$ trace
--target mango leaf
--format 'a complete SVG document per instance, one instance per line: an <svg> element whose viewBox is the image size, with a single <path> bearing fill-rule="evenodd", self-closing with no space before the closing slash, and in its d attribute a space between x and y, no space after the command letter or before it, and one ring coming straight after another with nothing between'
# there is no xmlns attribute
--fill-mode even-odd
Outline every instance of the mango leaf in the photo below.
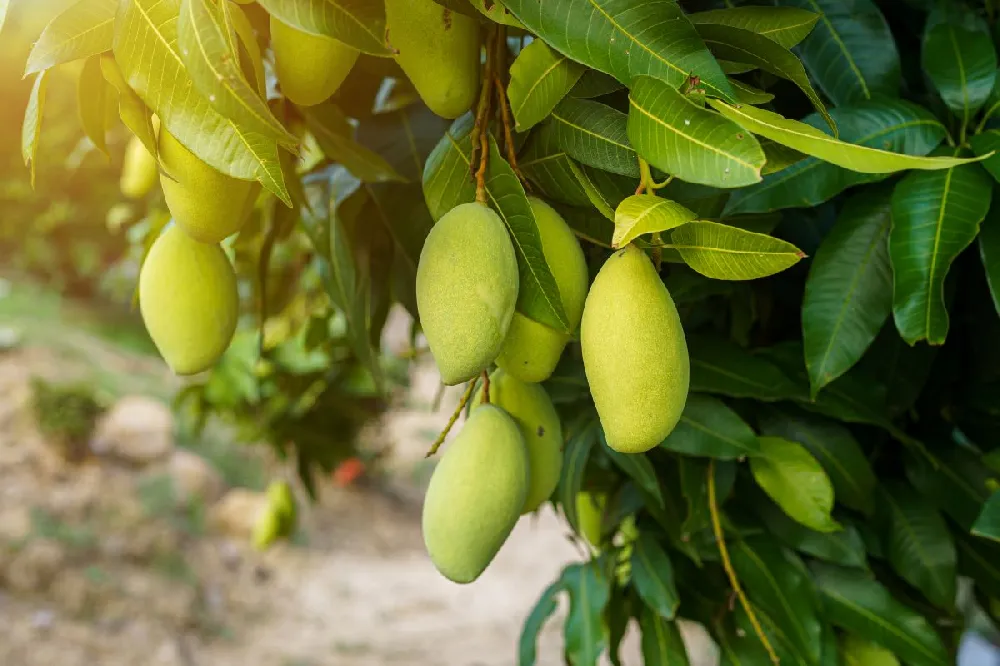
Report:
<svg viewBox="0 0 1000 666"><path fill-rule="evenodd" d="M634 543L631 560L631 570L632 582L639 595L648 607L664 620L673 620L680 602L675 584L672 564L667 554L658 542L653 533L643 531Z"/></svg>
<svg viewBox="0 0 1000 666"><path fill-rule="evenodd" d="M41 132L41 127L44 111L48 81L47 76L49 70L42 70L36 76L29 97L22 126L21 147L21 153L25 166L30 166L30 178L31 188L35 187L35 159Z"/></svg>
<svg viewBox="0 0 1000 666"><path fill-rule="evenodd" d="M925 25L921 55L921 63L924 71L933 83L945 104L961 119L963 127L967 127L973 116L986 101L994 86L998 62L989 27L985 20L970 9L960 5L943 5L930 14Z"/></svg>
<svg viewBox="0 0 1000 666"><path fill-rule="evenodd" d="M894 277L893 315L900 334L911 345L920 340L936 345L943 344L949 330L949 319L944 297L944 282L952 263L975 238L990 206L993 182L978 165L966 165L938 172L916 172L908 174L896 185L892 198L892 226L889 237L889 250Z"/></svg>
<svg viewBox="0 0 1000 666"><path fill-rule="evenodd" d="M889 26L881 12L872 0L852 0L849 4L837 0L779 0L780 4L811 10L820 14L821 20L799 47L799 55L813 79L837 107L847 106L881 94L892 97L898 94L901 81L900 58Z"/></svg>
<svg viewBox="0 0 1000 666"><path fill-rule="evenodd" d="M735 107L716 99L707 99L708 103L722 114L754 133L841 167L863 173L891 173L907 169L936 170L978 161L983 158L925 157L902 154L843 142L805 123L788 119L769 111L750 106Z"/></svg>
<svg viewBox="0 0 1000 666"><path fill-rule="evenodd" d="M843 656L843 666L901 666L898 658L890 651L873 642L858 637L852 634L845 634L840 642L840 650Z"/></svg>
<svg viewBox="0 0 1000 666"><path fill-rule="evenodd" d="M177 27L181 0L133 0L124 4L116 19L114 55L124 78L146 105L159 116L162 126L194 154L214 168L234 178L246 180L256 179L289 206L290 200L280 163L277 143L259 134L242 129L213 109L206 97L198 93L184 66L177 46Z"/></svg>
<svg viewBox="0 0 1000 666"><path fill-rule="evenodd" d="M808 98L815 108L824 118L836 134L836 125L819 96L812 86L801 62L791 51L768 38L745 29L719 24L701 24L696 26L698 32L710 50L718 57L735 60L755 65L764 71L788 80L797 85Z"/></svg>
<svg viewBox="0 0 1000 666"><path fill-rule="evenodd" d="M152 123L150 110L127 84L113 56L109 54L100 55L100 64L102 73L106 82L112 86L117 92L119 115L125 125L144 145L151 155L158 158L157 138Z"/></svg>
<svg viewBox="0 0 1000 666"><path fill-rule="evenodd" d="M537 660L537 642L540 633L548 619L555 613L557 606L557 597L566 587L561 577L548 586L542 593L523 623L518 644L518 666L534 666Z"/></svg>
<svg viewBox="0 0 1000 666"><path fill-rule="evenodd" d="M567 521L576 533L581 533L576 501L577 496L581 489L585 470L591 454L598 441L600 433L599 421L588 414L578 418L577 429L568 437L564 451L564 460L557 492L560 504Z"/></svg>
<svg viewBox="0 0 1000 666"><path fill-rule="evenodd" d="M760 454L750 459L751 472L760 487L792 518L803 525L819 532L831 532L842 528L831 516L834 500L834 490L830 480L823 468L807 449L796 442L775 437L759 437L758 441L761 449Z"/></svg>
<svg viewBox="0 0 1000 666"><path fill-rule="evenodd" d="M535 40L522 50L510 67L510 81L507 90L516 130L520 132L526 131L548 116L578 81L585 71L583 66L552 49L543 40Z"/></svg>
<svg viewBox="0 0 1000 666"><path fill-rule="evenodd" d="M701 41L681 8L671 0L501 0L503 4L531 31L561 53L596 70L613 76L623 84L629 85L636 76L646 75L658 78L678 88L691 75L697 75L710 93L734 102L732 91L719 65ZM597 43L603 48L592 48Z"/></svg>
<svg viewBox="0 0 1000 666"><path fill-rule="evenodd" d="M763 105L773 100L774 96L773 94L759 89L740 80L730 77L730 82L734 89L739 104ZM763 169L761 173L767 173L767 170Z"/></svg>
<svg viewBox="0 0 1000 666"><path fill-rule="evenodd" d="M708 472L711 462L705 459L680 456L676 461L680 490L687 507L687 512L681 527L681 539L689 539L692 534L711 529L712 521L708 489ZM731 494L735 485L737 470L737 462L717 461L714 465L714 480L716 488L716 501L718 505L724 504Z"/></svg>
<svg viewBox="0 0 1000 666"><path fill-rule="evenodd" d="M781 508L768 498L762 497L754 503L754 508L761 521L775 537L788 547L822 560L850 567L867 568L866 548L860 534L852 524L844 525L842 529L831 532L819 532L808 528L788 517Z"/></svg>
<svg viewBox="0 0 1000 666"><path fill-rule="evenodd" d="M919 492L959 525L962 530L969 531L991 493L991 488L1000 478L1000 474L991 468L980 454L964 447L953 446L934 453L933 458L926 454L909 454L904 458L906 477Z"/></svg>
<svg viewBox="0 0 1000 666"><path fill-rule="evenodd" d="M621 202L615 212L615 230L612 243L615 248L622 247L643 234L653 234L671 229L696 219L696 214L675 202L648 194L634 195Z"/></svg>
<svg viewBox="0 0 1000 666"><path fill-rule="evenodd" d="M783 641L792 651L804 657L804 663L814 663L820 658L822 627L818 617L816 593L799 558L771 541L757 536L739 541L730 546L732 565L741 583L759 615L766 616L771 626L781 631Z"/></svg>
<svg viewBox="0 0 1000 666"><path fill-rule="evenodd" d="M996 311L1000 314L1000 208L992 207L981 227L979 235L979 246L981 259L986 273L987 280Z"/></svg>
<svg viewBox="0 0 1000 666"><path fill-rule="evenodd" d="M913 155L926 155L936 148L947 135L945 127L927 110L908 101L880 99L875 101L861 101L850 107L835 108L830 111L838 126L841 140L855 144ZM726 206L726 214L770 212L778 209L819 205L853 185L880 180L883 176L851 171L813 157L809 157L791 165L778 175L766 175L762 183L734 191ZM824 121L815 113L803 119L804 123L820 129ZM770 164L772 157L768 144L784 147L769 140L760 141ZM762 172L766 174L769 168L767 164Z"/></svg>
<svg viewBox="0 0 1000 666"><path fill-rule="evenodd" d="M392 54L386 43L386 32L384 4L367 0L260 0L259 4L271 15L285 23L308 33L328 36L351 46L367 54L386 57Z"/></svg>
<svg viewBox="0 0 1000 666"><path fill-rule="evenodd" d="M0 32L2 32L9 9L10 5L10 0L0 0Z"/></svg>
<svg viewBox="0 0 1000 666"><path fill-rule="evenodd" d="M675 622L664 619L648 607L644 607L639 616L639 625L641 633L640 646L643 658L642 663L646 666L688 666L689 662L684 642Z"/></svg>
<svg viewBox="0 0 1000 666"><path fill-rule="evenodd" d="M892 220L890 190L864 190L847 202L841 210L836 223L822 243L812 263L806 282L802 311L802 322L805 357L813 397L825 386L851 368L862 356L886 321L892 308L892 273L888 253L887 240Z"/></svg>
<svg viewBox="0 0 1000 666"><path fill-rule="evenodd" d="M1000 542L1000 490L994 492L984 505L981 512L972 527L971 534Z"/></svg>
<svg viewBox="0 0 1000 666"><path fill-rule="evenodd" d="M260 97L266 97L266 85L264 68L260 45L257 40L256 34L250 21L242 7L235 3L222 4L225 22L227 26L231 24L250 62L249 64L253 71L253 79Z"/></svg>
<svg viewBox="0 0 1000 666"><path fill-rule="evenodd" d="M331 159L341 164L363 182L405 181L405 179L380 155L360 144L354 138L354 130L345 114L333 102L327 101L320 104L301 108L308 127L325 155Z"/></svg>
<svg viewBox="0 0 1000 666"><path fill-rule="evenodd" d="M661 507L664 505L664 500L660 487L655 469L646 457L642 455L626 454L615 451L608 446L602 429L601 440L604 445L604 451L620 469L628 475L652 502Z"/></svg>
<svg viewBox="0 0 1000 666"><path fill-rule="evenodd" d="M495 23L510 26L515 28L524 29L524 25L520 23L512 13L500 4L490 0L469 0L474 7L484 16L488 18Z"/></svg>
<svg viewBox="0 0 1000 666"><path fill-rule="evenodd" d="M889 561L900 576L922 592L935 605L949 610L955 605L957 556L953 540L943 519L927 500L908 486L900 483L892 483L879 494L879 499L888 519L888 532L885 536L885 545Z"/></svg>
<svg viewBox="0 0 1000 666"><path fill-rule="evenodd" d="M110 103L108 85L105 81L101 68L100 57L96 55L88 58L84 63L78 81L77 95L79 115L85 133L98 150L109 156L106 143L106 106Z"/></svg>
<svg viewBox="0 0 1000 666"><path fill-rule="evenodd" d="M760 170L764 163L764 154L755 138L736 124L691 102L675 88L659 80L648 77L637 77L632 83L629 97L628 138L638 153L652 165L687 182L727 188L735 188L761 181Z"/></svg>
<svg viewBox="0 0 1000 666"><path fill-rule="evenodd" d="M720 401L709 396L692 393L688 397L681 419L675 428L660 445L664 449L690 455L711 457L722 460L732 460L759 453L760 447L754 432L741 417Z"/></svg>
<svg viewBox="0 0 1000 666"><path fill-rule="evenodd" d="M570 97L565 97L551 114L548 121L555 142L571 157L583 164L614 173L636 178L640 176L636 151L629 143L626 114L598 102Z"/></svg>
<svg viewBox="0 0 1000 666"><path fill-rule="evenodd" d="M115 18L119 3L115 0L87 0L71 4L47 25L33 46L28 58L24 74L25 77L60 64L102 53L111 49L114 35Z"/></svg>
<svg viewBox="0 0 1000 666"><path fill-rule="evenodd" d="M779 401L793 398L799 394L799 389L780 368L767 359L739 347L728 340L700 335L692 338L688 341L691 362L690 387L691 392L711 393L736 398L751 398L763 401Z"/></svg>
<svg viewBox="0 0 1000 666"><path fill-rule="evenodd" d="M572 565L565 569L562 576L562 581L570 597L569 611L565 623L565 651L570 663L576 666L596 666L598 659L607 646L607 640L603 624L602 615L610 596L610 582L595 561L589 563Z"/></svg>
<svg viewBox="0 0 1000 666"><path fill-rule="evenodd" d="M679 251L685 263L701 274L714 279L733 280L751 280L769 276L791 267L803 258L804 254L792 244L770 236L751 232L731 226L714 222L699 221L686 224L671 233L671 247Z"/></svg>
<svg viewBox="0 0 1000 666"><path fill-rule="evenodd" d="M802 444L823 467L832 482L836 499L844 505L870 515L874 510L874 494L876 479L873 471L860 446L848 429L834 421L807 414L773 411L761 421L761 432L769 436L779 437Z"/></svg>
<svg viewBox="0 0 1000 666"><path fill-rule="evenodd" d="M969 138L969 144L973 151L978 156L993 154L981 163L984 168L992 175L994 179L1000 182L1000 156L996 152L1000 145L1000 130L992 129L976 134Z"/></svg>
<svg viewBox="0 0 1000 666"><path fill-rule="evenodd" d="M177 27L177 36L181 57L196 89L207 98L214 109L240 126L288 146L294 146L299 142L272 113L266 102L245 79L239 66L238 53L233 50L225 22L218 6L209 0L182 0Z"/></svg>
<svg viewBox="0 0 1000 666"><path fill-rule="evenodd" d="M750 31L768 38L786 48L791 48L803 40L813 29L820 17L817 13L796 8L782 7L747 6L724 9L704 11L688 15L694 24L716 24L725 25Z"/></svg>
<svg viewBox="0 0 1000 666"><path fill-rule="evenodd" d="M888 590L878 582L872 574L856 569L849 569L813 561L810 565L814 581L822 599L824 619L852 633L870 640L892 651L906 663L915 666L945 666L952 663L940 638L926 618L894 598Z"/></svg>
<svg viewBox="0 0 1000 666"><path fill-rule="evenodd" d="M490 137L490 155L486 177L487 202L497 212L508 228L518 261L520 285L517 310L532 319L556 329L568 332L569 325L555 281L545 259L538 230L523 188L507 162L501 156L495 141ZM435 221L457 205L475 200L475 186L470 177L471 131L474 122L472 114L466 114L455 121L426 161L423 176L423 188L428 207Z"/></svg>
<svg viewBox="0 0 1000 666"><path fill-rule="evenodd" d="M591 69L587 69L576 84L571 90L569 94L574 97L589 99L600 97L615 92L624 88L623 84L613 77L607 74Z"/></svg>

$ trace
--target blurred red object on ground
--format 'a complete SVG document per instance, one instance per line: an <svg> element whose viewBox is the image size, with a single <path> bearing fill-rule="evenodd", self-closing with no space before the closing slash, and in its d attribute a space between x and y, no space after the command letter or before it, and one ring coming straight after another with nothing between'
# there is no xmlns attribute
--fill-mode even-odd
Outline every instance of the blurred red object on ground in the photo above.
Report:
<svg viewBox="0 0 1000 666"><path fill-rule="evenodd" d="M358 457L352 457L341 463L334 471L332 475L334 483L341 487L347 487L354 483L365 471L365 465Z"/></svg>

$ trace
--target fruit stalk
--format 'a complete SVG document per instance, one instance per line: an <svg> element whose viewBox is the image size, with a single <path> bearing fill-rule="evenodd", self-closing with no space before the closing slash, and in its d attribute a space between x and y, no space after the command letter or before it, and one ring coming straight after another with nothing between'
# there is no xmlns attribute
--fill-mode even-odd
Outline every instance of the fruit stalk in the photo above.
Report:
<svg viewBox="0 0 1000 666"><path fill-rule="evenodd" d="M506 89L503 79L503 73L508 71L507 57L508 53L506 30L505 26L498 26L498 33L496 41L496 60L493 79L504 135L506 157L515 175L522 184L527 188L527 182L517 165L516 150L513 139L511 115L509 110Z"/></svg>
<svg viewBox="0 0 1000 666"><path fill-rule="evenodd" d="M470 170L475 176L477 185L476 194L476 200L481 203L485 203L485 173L488 160L489 149L488 136L491 111L491 93L493 85L492 81L495 64L494 47L498 29L494 26L489 29L485 46L486 59L485 68L475 120L471 135L472 154L470 160Z"/></svg>
<svg viewBox="0 0 1000 666"><path fill-rule="evenodd" d="M483 385L483 404L490 404L490 380L488 371L484 370L482 373Z"/></svg>
<svg viewBox="0 0 1000 666"><path fill-rule="evenodd" d="M468 402L471 398L476 384L476 379L469 381L466 390L445 427L430 448L424 458L428 458L436 454L441 445L456 422Z"/></svg>

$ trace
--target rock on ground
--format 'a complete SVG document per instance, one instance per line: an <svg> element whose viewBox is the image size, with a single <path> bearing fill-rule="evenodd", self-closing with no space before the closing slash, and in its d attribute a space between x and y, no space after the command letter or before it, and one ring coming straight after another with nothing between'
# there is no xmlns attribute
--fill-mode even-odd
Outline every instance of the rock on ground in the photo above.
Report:
<svg viewBox="0 0 1000 666"><path fill-rule="evenodd" d="M97 454L110 456L135 465L142 466L166 459L174 449L174 418L168 406L154 399L142 396L128 396L121 399L99 420L91 442L91 449Z"/></svg>

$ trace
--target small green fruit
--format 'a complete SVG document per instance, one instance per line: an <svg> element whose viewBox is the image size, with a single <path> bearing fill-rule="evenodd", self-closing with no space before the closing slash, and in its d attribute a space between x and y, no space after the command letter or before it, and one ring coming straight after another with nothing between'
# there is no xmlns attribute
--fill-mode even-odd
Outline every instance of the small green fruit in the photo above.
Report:
<svg viewBox="0 0 1000 666"><path fill-rule="evenodd" d="M587 297L581 324L581 345L585 372L608 445L614 450L624 453L642 453L658 445L675 427L684 408L689 388L690 365L685 335L674 302L647 256L637 247L630 245L611 256L598 273Z"/></svg>
<svg viewBox="0 0 1000 666"><path fill-rule="evenodd" d="M513 316L519 285L516 257L506 227L494 211L477 202L458 205L439 219L428 234L421 252L416 275L416 297L421 326L444 383L454 385L475 377L492 363L499 353Z"/></svg>
<svg viewBox="0 0 1000 666"><path fill-rule="evenodd" d="M154 242L141 268L139 278L139 306L146 328L164 360L177 375L191 375L211 368L228 346L235 331L238 315L238 294L235 272L220 246L200 243L188 237L178 225L171 225Z"/></svg>
<svg viewBox="0 0 1000 666"><path fill-rule="evenodd" d="M194 239L206 243L218 243L240 230L246 218L242 215L253 184L249 181L239 180L226 175L210 166L197 157L174 137L166 128L160 128L158 144L159 154L163 168L172 179L161 173L160 180L167 206L176 224Z"/></svg>
<svg viewBox="0 0 1000 666"><path fill-rule="evenodd" d="M280 536L287 537L294 531L297 519L297 506L290 485L284 481L274 481L268 486L267 493L269 504L279 517L280 531Z"/></svg>
<svg viewBox="0 0 1000 666"><path fill-rule="evenodd" d="M528 197L539 231L543 253L555 279L571 329L575 329L580 322L589 284L586 260L577 239L563 218L550 206L536 197ZM523 381L538 383L551 376L571 336L515 312L503 349L496 361L497 365Z"/></svg>
<svg viewBox="0 0 1000 666"><path fill-rule="evenodd" d="M157 183L159 172L156 160L137 137L133 136L128 143L124 157L120 180L120 188L123 195L131 199L143 199Z"/></svg>
<svg viewBox="0 0 1000 666"><path fill-rule="evenodd" d="M281 536L281 516L271 504L267 504L261 513L254 525L252 536L252 544L255 549L261 551L265 550Z"/></svg>
<svg viewBox="0 0 1000 666"><path fill-rule="evenodd" d="M899 666L900 662L893 652L875 643L850 633L844 635L841 641L841 654L843 658L843 664L851 666Z"/></svg>
<svg viewBox="0 0 1000 666"><path fill-rule="evenodd" d="M332 38L303 31L284 23L272 15L270 19L271 44L274 52L276 73L283 93L290 101L300 106L311 106L321 103L337 91L349 74L360 54L359 50Z"/></svg>
<svg viewBox="0 0 1000 666"><path fill-rule="evenodd" d="M523 382L498 368L490 376L490 403L507 412L517 424L526 444L529 461L529 488L522 514L533 512L552 495L559 481L563 458L562 450L563 442L560 419L549 396L541 385ZM473 401L472 410L483 404L483 387L480 388Z"/></svg>
<svg viewBox="0 0 1000 666"><path fill-rule="evenodd" d="M436 114L444 118L453 119L468 111L475 101L479 92L480 62L480 34L478 21L474 18L453 11L432 0L385 0L385 8L389 42L396 51L395 59L412 83L425 104Z"/></svg>
<svg viewBox="0 0 1000 666"><path fill-rule="evenodd" d="M453 582L465 584L475 581L492 561L512 531L520 515L527 494L529 478L528 457L524 441L514 419L494 405L484 405L472 412L461 431L451 443L432 474L423 506L422 529L427 552L439 572Z"/></svg>
<svg viewBox="0 0 1000 666"><path fill-rule="evenodd" d="M576 507L580 531L581 535L595 548L600 546L602 533L602 519L607 497L602 493L593 493L582 491L577 494L576 501Z"/></svg>

